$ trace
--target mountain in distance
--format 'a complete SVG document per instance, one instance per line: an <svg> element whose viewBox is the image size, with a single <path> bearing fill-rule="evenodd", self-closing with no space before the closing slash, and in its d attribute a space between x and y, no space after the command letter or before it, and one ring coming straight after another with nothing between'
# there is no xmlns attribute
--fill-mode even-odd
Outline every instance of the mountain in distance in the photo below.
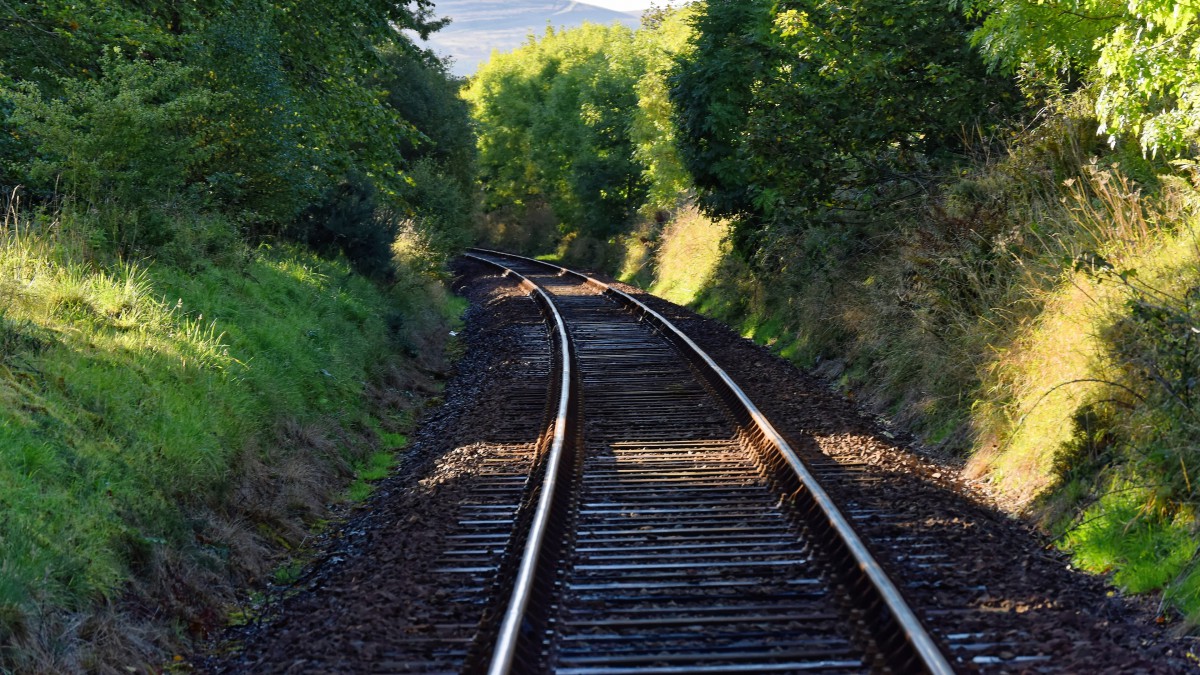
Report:
<svg viewBox="0 0 1200 675"><path fill-rule="evenodd" d="M635 28L640 24L640 12L620 12L569 0L437 0L435 12L437 17L451 17L452 24L431 35L427 45L440 55L453 58L452 70L456 75L468 76L474 73L482 63L489 59L493 51L510 51L525 43L530 34L541 36L549 23L555 27L574 27L586 22L605 24L620 22Z"/></svg>

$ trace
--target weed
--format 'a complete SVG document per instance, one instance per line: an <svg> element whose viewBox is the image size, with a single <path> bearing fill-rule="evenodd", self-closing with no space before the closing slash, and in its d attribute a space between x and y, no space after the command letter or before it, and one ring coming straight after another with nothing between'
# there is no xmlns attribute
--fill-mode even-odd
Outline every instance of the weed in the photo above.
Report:
<svg viewBox="0 0 1200 675"><path fill-rule="evenodd" d="M278 567L272 575L273 582L279 586L288 586L293 584L300 579L302 573L304 568L302 563L292 560Z"/></svg>

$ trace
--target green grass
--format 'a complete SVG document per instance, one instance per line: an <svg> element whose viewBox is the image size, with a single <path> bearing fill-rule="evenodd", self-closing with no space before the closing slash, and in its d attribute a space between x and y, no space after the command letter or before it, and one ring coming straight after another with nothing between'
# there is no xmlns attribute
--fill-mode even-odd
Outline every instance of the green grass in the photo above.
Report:
<svg viewBox="0 0 1200 675"><path fill-rule="evenodd" d="M374 491L374 483L388 476L397 465L396 451L402 448L407 442L406 436L399 434L390 434L391 440L383 439L389 450L374 453L355 466L356 479L347 490L347 500L353 502L362 502Z"/></svg>
<svg viewBox="0 0 1200 675"><path fill-rule="evenodd" d="M1083 522L1071 529L1063 541L1081 566L1095 572L1112 572L1114 582L1132 593L1141 593L1166 587L1192 563L1198 545L1190 531L1192 524L1185 519L1165 522L1156 522L1145 519L1141 510L1143 495L1134 489L1105 497L1085 512Z"/></svg>
<svg viewBox="0 0 1200 675"><path fill-rule="evenodd" d="M444 315L449 317L451 328L456 332L461 331L465 324L464 315L469 303L466 299L458 296L448 296L445 298L444 311Z"/></svg>
<svg viewBox="0 0 1200 675"><path fill-rule="evenodd" d="M289 562L277 568L272 575L273 582L277 585L284 586L293 584L299 579L305 567L298 561L289 561Z"/></svg>
<svg viewBox="0 0 1200 675"><path fill-rule="evenodd" d="M397 433L383 432L379 434L381 440L385 447L394 450L399 450L406 446L408 441L407 436L403 434Z"/></svg>
<svg viewBox="0 0 1200 675"><path fill-rule="evenodd" d="M384 449L363 458L361 446L315 443L303 457L300 448L278 445L278 424L287 420L298 429L349 427L367 414L364 387L383 364L395 362L398 344L462 308L411 280L385 292L346 267L285 246L246 251L225 265L107 264L80 254L70 242L9 228L0 237L0 437L0 635L57 630L45 610L79 612L128 593L131 580L153 583L155 565L190 559L208 566L222 545L196 543L212 541L210 515L230 512L244 469L314 462L336 476L347 465L360 469L360 482L379 479L394 465L395 450L408 440L400 433L379 433ZM405 313L403 336L389 329L388 316Z"/></svg>

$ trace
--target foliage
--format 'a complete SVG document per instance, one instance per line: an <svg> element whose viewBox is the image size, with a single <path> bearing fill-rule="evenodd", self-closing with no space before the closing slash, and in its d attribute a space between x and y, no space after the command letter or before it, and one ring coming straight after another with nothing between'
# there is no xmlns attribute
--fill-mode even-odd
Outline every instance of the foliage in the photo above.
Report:
<svg viewBox="0 0 1200 675"><path fill-rule="evenodd" d="M427 55L415 56L399 51L384 55L388 68L380 73L381 85L388 91L387 102L405 119L410 121L419 135L400 148L409 180L398 189L399 198L405 205L399 227L401 238L399 245L409 253L408 264L430 272L443 267L447 259L471 243L476 207L477 150L467 102L460 97L461 82L451 79L444 63Z"/></svg>
<svg viewBox="0 0 1200 675"><path fill-rule="evenodd" d="M488 207L495 209L505 203L528 204L540 198L547 200L567 229L605 238L623 228L642 202L646 189L639 166L635 163L629 129L637 101L633 87L643 68L643 59L635 47L632 31L619 25L605 26L586 24L580 28L558 32L551 30L510 54L499 55L482 67L465 93L479 127L481 173Z"/></svg>
<svg viewBox="0 0 1200 675"><path fill-rule="evenodd" d="M696 301L703 292L712 287L722 260L729 252L724 242L729 228L727 223L714 222L704 217L692 206L680 211L664 228L654 256L654 278L650 289L654 294L682 305L688 305Z"/></svg>
<svg viewBox="0 0 1200 675"><path fill-rule="evenodd" d="M961 150L964 130L988 126L1013 98L1008 81L987 76L982 62L967 43L968 25L964 19L936 1L916 0L900 3L881 0L758 2L709 1L695 23L699 36L694 53L680 63L672 79L683 156L697 183L701 206L713 215L743 218L734 239L745 254L776 237L788 237L788 230L816 220L846 220L854 211L921 193L939 162ZM778 229L762 239L761 227Z"/></svg>
<svg viewBox="0 0 1200 675"><path fill-rule="evenodd" d="M1130 460L1136 463L1132 470L1151 487L1145 493L1143 509L1154 516L1172 516L1194 510L1200 493L1192 484L1189 465L1195 466L1200 459L1195 451L1200 435L1197 413L1200 407L1194 397L1197 383L1196 368L1200 366L1194 329L1200 324L1200 313L1196 306L1197 288L1186 288L1180 298L1133 286L1127 304L1128 314L1110 327L1107 341L1111 346L1111 355L1121 367L1131 390L1140 393L1132 404L1145 407L1142 411L1143 433L1139 434Z"/></svg>
<svg viewBox="0 0 1200 675"><path fill-rule="evenodd" d="M111 238L123 254L132 247L149 256L171 238L168 222L155 208L169 202L172 209L200 209L229 216L253 236L270 236L286 231L290 222L347 180L369 180L381 211L411 210L402 193L413 185L407 169L439 143L432 155L467 193L471 168L470 144L451 135L468 130L466 111L444 66L416 46L406 28L424 37L444 23L432 20L430 0L245 2L234 8L215 2L179 4L123 0L83 6L52 0L5 5L5 42L0 47L0 108L4 151L3 184L25 184L47 201L64 192L84 211L100 212L100 221L137 220L136 238L122 232ZM391 242L386 225L374 240L386 258Z"/></svg>
<svg viewBox="0 0 1200 675"><path fill-rule="evenodd" d="M749 215L754 210L748 169L739 157L741 140L747 132L750 112L755 102L754 90L765 77L765 71L772 58L767 47L758 38L769 15L771 4L768 0L705 2L694 21L695 45L669 79L675 124L679 131L679 151L698 191L700 206L711 213L734 217Z"/></svg>
<svg viewBox="0 0 1200 675"><path fill-rule="evenodd" d="M1193 477L1200 462L1200 427L1196 400L1197 328L1200 323L1200 254L1191 231L1165 234L1141 255L1124 256L1119 267L1103 257L1093 258L1085 285L1103 304L1092 325L1098 350L1108 368L1075 414L1075 433L1061 444L1055 454L1058 483L1042 499L1051 526L1087 570L1115 572L1114 581L1134 593L1163 589L1165 604L1181 611L1193 626L1200 618L1200 598L1195 591L1200 568L1196 563L1196 514L1200 493ZM1189 228L1195 225L1194 210L1184 218Z"/></svg>
<svg viewBox="0 0 1200 675"><path fill-rule="evenodd" d="M1121 136L1134 138L1148 154L1193 155L1200 149L1200 11L1194 3L1165 0L1134 0L1128 3L1111 0L1057 0L1033 3L1016 0L967 0L962 3L968 15L984 17L973 38L993 64L1009 72L1024 70L1033 82L1056 82L1066 78L1081 78L1096 90L1095 112L1113 145Z"/></svg>
<svg viewBox="0 0 1200 675"><path fill-rule="evenodd" d="M633 157L642 167L644 180L648 187L647 205L654 209L673 210L692 189L692 180L679 154L667 79L675 61L691 51L694 34L691 23L695 12L695 5L687 5L682 10L648 13L635 37L636 48L643 54L644 72L633 87L638 101L631 121L630 134L633 145Z"/></svg>
<svg viewBox="0 0 1200 675"><path fill-rule="evenodd" d="M135 3L119 1L87 6L61 0L19 0L5 3L3 20L5 40L0 43L0 70L15 80L33 82L52 91L62 80L94 77L99 72L104 50L115 49L129 55L144 55L155 58L172 58L183 47L182 34L200 20L203 12L216 9L215 3L207 5L193 3L186 6L160 2Z"/></svg>
<svg viewBox="0 0 1200 675"><path fill-rule="evenodd" d="M380 212L375 188L361 176L353 176L328 190L322 201L309 207L296 221L291 236L303 242L315 251L328 255L342 253L357 272L368 277L386 281L390 279L393 272L391 264L390 247L398 231L394 218Z"/></svg>
<svg viewBox="0 0 1200 675"><path fill-rule="evenodd" d="M172 62L125 61L116 51L101 59L102 75L94 80L60 79L61 97L45 98L33 83L24 83L12 91L13 112L10 118L38 149L28 164L28 177L38 185L60 189L89 205L118 204L136 212L129 221L152 219L151 207L179 200L205 160L203 121L214 108L216 98L206 89L196 87L195 70ZM170 233L125 225L114 232L114 242L124 249L144 243L160 244Z"/></svg>
<svg viewBox="0 0 1200 675"><path fill-rule="evenodd" d="M402 192L405 201L413 206L410 212L398 224L399 235L391 251L401 258L404 264L431 274L444 267L445 261L472 243L475 205L474 195L452 177L445 175L439 165L432 159L423 159L416 162L409 171L414 180L413 185Z"/></svg>
<svg viewBox="0 0 1200 675"><path fill-rule="evenodd" d="M206 170L201 187L207 202L251 224L285 223L320 196L327 180L321 170L327 158L314 152L316 145L307 139L303 90L290 81L279 33L267 13L256 11L253 3L235 10L206 26L203 39L207 49L201 53L202 68L208 75L203 85L227 92L212 133L213 158Z"/></svg>
<svg viewBox="0 0 1200 675"><path fill-rule="evenodd" d="M969 0L960 4L967 15L981 19L971 38L988 60L1010 72L1026 67L1030 69L1029 74L1053 82L1067 78L1076 78L1098 59L1098 41L1114 29L1120 22L1122 3L1105 0L1088 0L1084 2L1008 2L1004 0Z"/></svg>
<svg viewBox="0 0 1200 675"><path fill-rule="evenodd" d="M427 53L418 52L397 44L382 54L385 67L376 72L377 85L386 91L386 102L419 133L401 140L400 155L410 164L422 160L432 160L466 197L474 190L477 152L468 103L459 96L463 83L450 75L446 64Z"/></svg>

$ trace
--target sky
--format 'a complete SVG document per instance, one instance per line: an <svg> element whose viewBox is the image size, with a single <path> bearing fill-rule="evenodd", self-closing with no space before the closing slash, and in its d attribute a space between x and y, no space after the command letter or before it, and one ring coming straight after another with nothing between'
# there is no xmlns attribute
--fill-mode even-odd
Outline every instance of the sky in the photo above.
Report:
<svg viewBox="0 0 1200 675"><path fill-rule="evenodd" d="M588 0L587 4L615 11L624 12L640 12L650 7L652 3L651 0ZM672 2L667 2L660 0L656 4L662 6L667 4L676 5L684 4L685 0L675 0Z"/></svg>
<svg viewBox="0 0 1200 675"><path fill-rule="evenodd" d="M652 4L651 0L589 0L582 2L567 0L435 0L435 15L451 17L452 24L431 36L428 46L441 55L453 58L452 71L457 75L468 76L474 73L480 64L486 61L494 50L509 51L523 44L531 33L539 35L545 31L548 22L557 27L570 27L580 25L585 21L608 24L617 21L635 28L640 24L640 14ZM658 0L657 6L685 4L688 0Z"/></svg>

